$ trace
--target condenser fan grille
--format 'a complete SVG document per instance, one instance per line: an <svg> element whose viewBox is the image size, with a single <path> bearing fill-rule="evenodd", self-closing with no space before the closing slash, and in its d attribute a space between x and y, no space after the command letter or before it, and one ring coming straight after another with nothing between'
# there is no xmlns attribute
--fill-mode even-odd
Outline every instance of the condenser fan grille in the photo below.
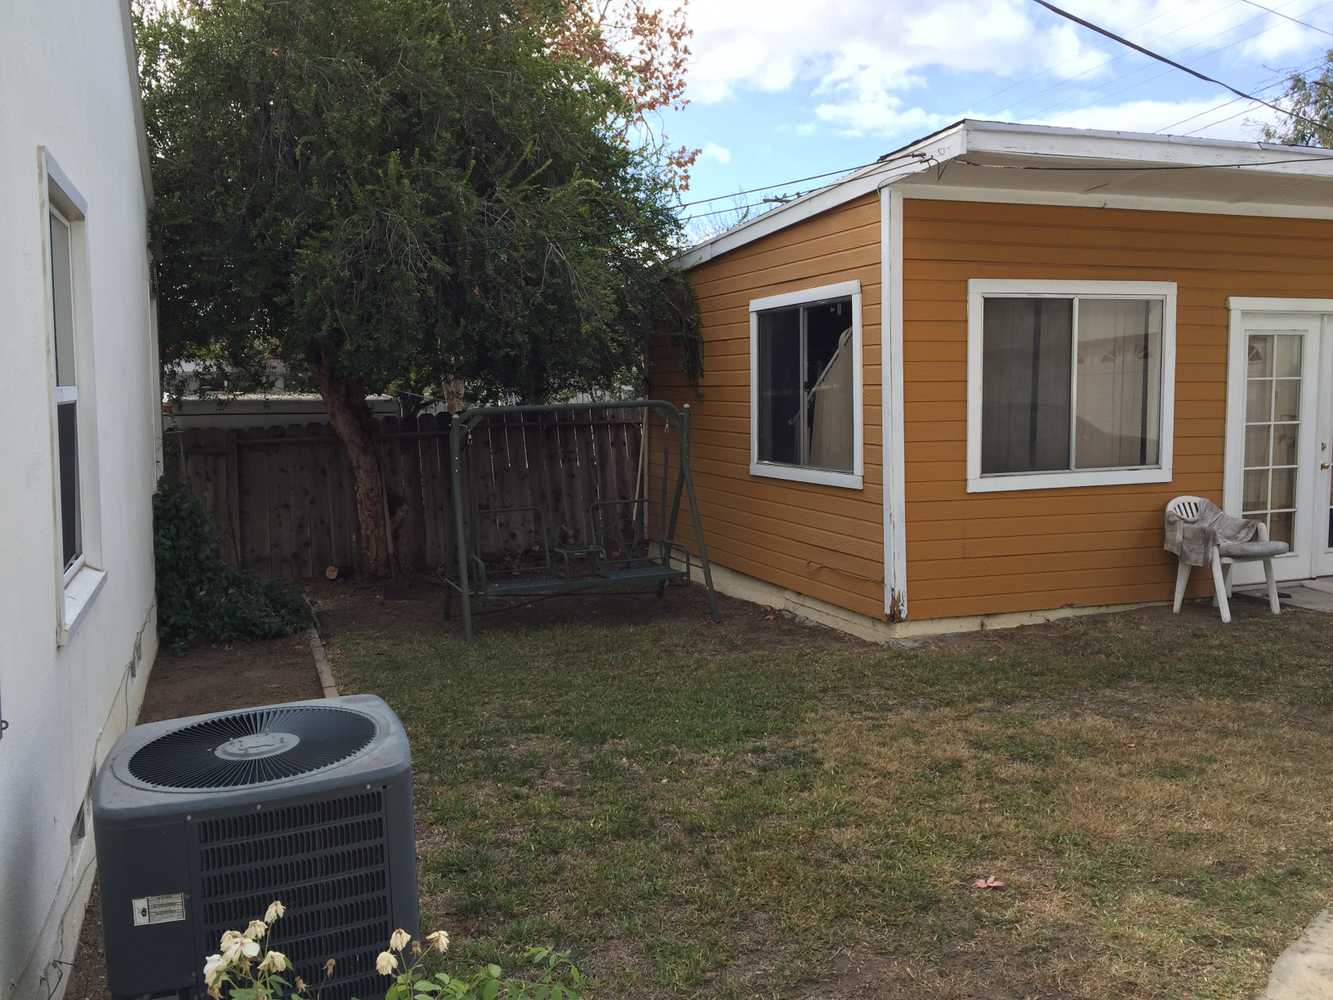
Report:
<svg viewBox="0 0 1333 1000"><path fill-rule="evenodd" d="M252 710L204 720L159 737L132 754L128 766L132 777L157 787L171 789L237 788L287 779L317 771L346 760L365 748L375 735L375 724L367 715L341 708L303 705Z"/></svg>

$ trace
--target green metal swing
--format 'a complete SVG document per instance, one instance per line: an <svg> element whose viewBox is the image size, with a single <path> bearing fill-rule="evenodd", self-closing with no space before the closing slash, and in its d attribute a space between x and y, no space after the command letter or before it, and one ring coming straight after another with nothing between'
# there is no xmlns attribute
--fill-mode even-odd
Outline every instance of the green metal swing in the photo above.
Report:
<svg viewBox="0 0 1333 1000"><path fill-rule="evenodd" d="M472 640L474 605L489 600L539 598L654 585L659 599L670 582L689 582L697 559L714 622L720 618L690 461L688 404L681 408L657 399L612 402L467 408L455 415L449 431L456 567L446 578L445 617L450 617L453 595L460 597L465 639ZM558 524L552 502L559 490L552 484L544 455L539 468L545 479L534 491L536 502L513 504L495 495L482 502L468 472L473 436L498 421L506 434L518 427L524 452L528 453L528 430L559 436L561 428L593 427L597 411L642 410L645 417L632 496L603 497L594 484L593 497L573 513L566 502L564 523ZM647 496L647 417L650 412L662 418L661 499L654 505ZM697 555L675 539L682 498L687 496ZM670 475L672 437L678 450L673 487ZM660 527L660 535L652 538L649 526ZM578 424L578 415L587 413L587 424ZM663 512L650 518L653 505Z"/></svg>

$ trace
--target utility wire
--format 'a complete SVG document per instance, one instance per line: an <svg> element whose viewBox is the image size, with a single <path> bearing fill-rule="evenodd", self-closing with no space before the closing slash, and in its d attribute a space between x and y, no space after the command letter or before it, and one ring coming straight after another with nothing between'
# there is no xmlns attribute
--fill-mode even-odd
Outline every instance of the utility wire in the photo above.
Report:
<svg viewBox="0 0 1333 1000"><path fill-rule="evenodd" d="M929 164L933 158L928 154L920 152L909 152L885 158L881 158L866 164L829 172L804 179L813 179L847 173L871 167L876 168L861 176L870 177L890 169L900 163L913 160ZM739 211L775 202L784 203L833 185L825 184L809 190L795 192L789 195L775 195L742 205L692 214L681 221L687 222L697 219ZM695 204L702 204L740 195L782 187L789 184L799 183L801 179L762 186L741 192L686 203L682 207Z"/></svg>
<svg viewBox="0 0 1333 1000"><path fill-rule="evenodd" d="M707 198L698 199L682 203L679 207L683 208L746 195L758 192L824 178L850 172L872 166L879 161L873 160L865 163L833 170L822 173L761 186Z"/></svg>
<svg viewBox="0 0 1333 1000"><path fill-rule="evenodd" d="M1101 101L1108 101L1122 94L1126 94L1167 75L1171 72L1170 68L1149 76L1143 76L1149 67L1140 67L1135 70L1122 75L1116 82L1122 83L1134 77L1141 77L1128 84L1113 90L1104 88L1091 99L1082 101L1056 101L1037 110L1036 114L1056 112ZM1196 52L1196 59L1210 58L1275 30L1277 26L1270 26L1240 37L1229 43L1210 49L1203 48L1205 42L1236 32L1248 26L1265 20L1265 15L1259 14L1213 33L1200 41L1179 50L1174 54L1179 58L1190 52ZM1302 11L1306 15L1330 5L1330 0L1324 1ZM1233 7L1243 1L1237 0Z"/></svg>
<svg viewBox="0 0 1333 1000"><path fill-rule="evenodd" d="M1297 119L1322 131L1327 128L1324 124L1264 99L1256 97L1229 84L1169 58L1063 9L1045 0L1031 0L1035 3L1062 17L1127 47L1203 81L1222 87L1236 95L1263 105L1281 114Z"/></svg>
<svg viewBox="0 0 1333 1000"><path fill-rule="evenodd" d="M1333 38L1333 33L1301 19L1291 16L1252 0L1241 0L1248 5L1267 12L1273 15Z"/></svg>
<svg viewBox="0 0 1333 1000"><path fill-rule="evenodd" d="M1244 99L1237 97L1152 130L1156 133L1162 133L1196 119L1231 106ZM1292 72L1263 84L1256 88L1260 92L1288 83L1297 77L1313 71L1323 65L1322 61L1302 70ZM1207 123L1203 127L1224 122L1235 116L1233 115L1215 122ZM1248 106L1242 113L1249 110Z"/></svg>

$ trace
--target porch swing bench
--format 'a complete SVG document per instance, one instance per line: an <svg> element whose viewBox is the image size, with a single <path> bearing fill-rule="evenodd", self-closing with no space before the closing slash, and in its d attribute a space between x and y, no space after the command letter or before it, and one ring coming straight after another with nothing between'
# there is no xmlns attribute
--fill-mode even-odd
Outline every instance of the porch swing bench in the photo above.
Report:
<svg viewBox="0 0 1333 1000"><path fill-rule="evenodd" d="M465 639L473 639L475 606L486 602L626 591L651 585L660 599L669 584L690 582L696 571L703 580L712 620L720 618L689 459L688 439L689 409L653 399L618 402L469 408L454 416L450 431L451 475L457 560L446 581L445 614L449 618L454 596L460 600ZM641 435L639 465L634 496L592 500L577 515L578 525L553 526L552 491L548 482L537 505L483 506L468 487L469 448L473 434L488 421L499 419L507 432L517 418L527 452L526 428L533 425L557 432L591 426L593 411L635 409L660 415L664 432L661 499L653 503L646 495L646 435ZM515 538L514 521L526 522L525 542L499 555L482 552L482 524L493 523L492 538ZM683 496L687 498L697 554L675 538ZM669 437L674 427L677 440L675 488L669 488ZM648 537L649 523L661 528L659 537ZM579 413L588 413L588 424L577 423ZM568 425L559 420L562 414L572 418Z"/></svg>

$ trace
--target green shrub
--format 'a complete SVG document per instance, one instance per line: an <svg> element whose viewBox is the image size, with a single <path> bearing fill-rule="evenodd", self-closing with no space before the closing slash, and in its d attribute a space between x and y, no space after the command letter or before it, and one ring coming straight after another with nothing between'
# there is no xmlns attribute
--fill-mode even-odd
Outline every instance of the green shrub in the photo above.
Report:
<svg viewBox="0 0 1333 1000"><path fill-rule="evenodd" d="M179 653L193 643L271 638L286 635L308 623L308 611L301 594L272 582L265 583L224 563L220 557L215 524L187 486L162 478L153 499L158 630L160 640Z"/></svg>

